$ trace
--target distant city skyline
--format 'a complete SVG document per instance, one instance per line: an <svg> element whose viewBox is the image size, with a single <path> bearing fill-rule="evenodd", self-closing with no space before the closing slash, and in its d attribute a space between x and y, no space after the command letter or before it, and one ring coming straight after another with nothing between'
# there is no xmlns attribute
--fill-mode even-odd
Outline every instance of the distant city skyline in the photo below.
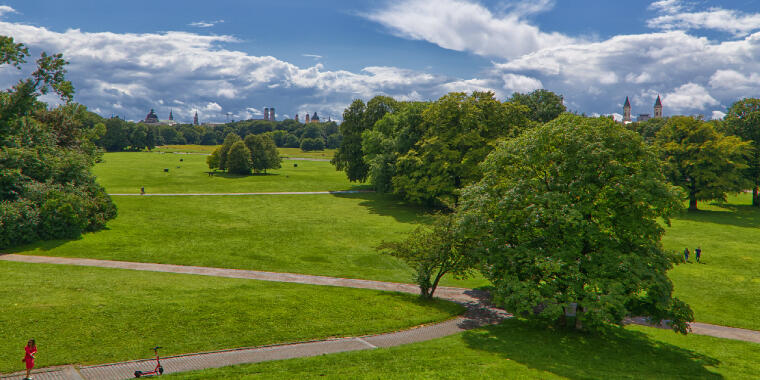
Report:
<svg viewBox="0 0 760 380"><path fill-rule="evenodd" d="M178 122L192 122L195 111L206 122L264 118L264 107L276 107L278 120L314 112L340 120L343 109L355 98L367 99L380 94L403 100L434 100L450 91L493 90L502 101L514 93L543 88L562 94L570 111L620 116L627 95L635 111L649 112L659 94L666 114L704 114L708 119L721 117L729 105L740 98L760 96L760 1L676 0L617 2L601 0L552 1L438 0L381 0L369 2L296 0L276 3L223 0L212 2L171 0L118 2L31 0L0 0L0 32L30 46L35 58L42 51L63 53L69 62L69 77L77 89L75 100L104 116L118 115L129 120L142 120L151 108L162 118L171 111ZM0 83L6 88L31 70L0 69Z"/></svg>

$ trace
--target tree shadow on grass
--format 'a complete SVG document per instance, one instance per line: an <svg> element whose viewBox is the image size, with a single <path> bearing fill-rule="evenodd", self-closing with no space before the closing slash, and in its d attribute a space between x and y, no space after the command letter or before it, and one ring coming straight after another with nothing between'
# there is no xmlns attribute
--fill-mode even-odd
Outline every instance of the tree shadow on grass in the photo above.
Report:
<svg viewBox="0 0 760 380"><path fill-rule="evenodd" d="M13 247L0 250L0 255L7 254L18 253L22 253L34 250L39 250L43 252L53 250L63 245L74 241L81 240L84 236L80 236L76 238L66 239L61 239L41 241L36 242Z"/></svg>
<svg viewBox="0 0 760 380"><path fill-rule="evenodd" d="M368 209L370 213L383 216L391 216L397 221L403 223L428 223L432 221L431 211L418 206L412 205L396 198L389 194L373 193L338 193L332 195L340 198L357 199L362 200L358 205Z"/></svg>
<svg viewBox="0 0 760 380"><path fill-rule="evenodd" d="M382 294L385 296L391 298L396 302L408 302L420 306L431 307L438 311L450 314L451 316L460 315L466 312L466 308L463 306L454 302L433 298L435 299L425 299L415 294L400 292L393 292L389 291Z"/></svg>
<svg viewBox="0 0 760 380"><path fill-rule="evenodd" d="M251 177L256 177L277 176L281 175L278 173L264 173L242 174L238 174L223 172L205 172L211 176L216 177L228 179L235 179Z"/></svg>
<svg viewBox="0 0 760 380"><path fill-rule="evenodd" d="M752 207L751 205L741 205L722 203L713 203L713 205L726 209L726 211L703 210L688 212L686 211L677 216L677 219L699 222L727 225L749 228L755 228L760 227L760 209Z"/></svg>
<svg viewBox="0 0 760 380"><path fill-rule="evenodd" d="M691 379L723 379L721 375L710 372L707 368L721 364L718 360L678 346L655 340L640 332L617 328L611 328L602 334L582 333L564 330L550 330L515 318L506 320L502 324L465 332L462 338L470 348L490 352L537 370L545 371L572 379L599 379L622 378L638 379L649 378L672 379L676 378Z"/></svg>

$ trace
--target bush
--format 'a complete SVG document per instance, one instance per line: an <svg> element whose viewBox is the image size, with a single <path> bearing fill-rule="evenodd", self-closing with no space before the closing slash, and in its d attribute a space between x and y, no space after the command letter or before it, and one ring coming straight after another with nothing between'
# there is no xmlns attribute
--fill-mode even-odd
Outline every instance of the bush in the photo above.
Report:
<svg viewBox="0 0 760 380"><path fill-rule="evenodd" d="M16 201L4 201L0 202L0 249L31 242L38 240L37 226L39 222L39 213L34 203L28 200L18 200Z"/></svg>

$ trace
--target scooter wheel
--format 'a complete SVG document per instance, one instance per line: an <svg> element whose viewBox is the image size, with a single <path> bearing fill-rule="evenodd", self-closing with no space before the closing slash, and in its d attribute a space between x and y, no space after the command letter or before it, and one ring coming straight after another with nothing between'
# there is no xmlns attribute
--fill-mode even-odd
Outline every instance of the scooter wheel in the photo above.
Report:
<svg viewBox="0 0 760 380"><path fill-rule="evenodd" d="M140 378L142 375L142 371L135 371L134 374L135 378Z"/></svg>
<svg viewBox="0 0 760 380"><path fill-rule="evenodd" d="M162 366L161 365L158 369L158 371L160 375L163 374L164 370Z"/></svg>

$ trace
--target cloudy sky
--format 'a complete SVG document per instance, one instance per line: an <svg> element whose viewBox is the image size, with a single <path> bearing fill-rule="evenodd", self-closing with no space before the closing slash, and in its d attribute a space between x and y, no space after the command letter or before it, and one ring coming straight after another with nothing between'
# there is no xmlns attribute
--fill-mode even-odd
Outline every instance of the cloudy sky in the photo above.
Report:
<svg viewBox="0 0 760 380"><path fill-rule="evenodd" d="M37 56L41 51L62 52L69 61L69 76L77 90L76 99L104 117L114 114L134 120L143 118L151 107L164 119L172 109L177 120L190 121L196 109L204 122L261 117L263 107L276 107L278 119L314 111L337 120L350 100L384 94L400 99L433 100L450 91L492 90L503 100L513 93L545 88L564 95L569 109L588 114L620 113L625 97L630 95L634 114L651 112L656 95L662 95L666 115L695 113L718 118L736 99L760 96L760 0L663 0L659 1L561 0L504 1L492 0L377 0L365 1L313 0L260 1L134 0L127 2L84 0L0 0L0 32L28 45ZM29 72L0 67L0 84L4 89Z"/></svg>

